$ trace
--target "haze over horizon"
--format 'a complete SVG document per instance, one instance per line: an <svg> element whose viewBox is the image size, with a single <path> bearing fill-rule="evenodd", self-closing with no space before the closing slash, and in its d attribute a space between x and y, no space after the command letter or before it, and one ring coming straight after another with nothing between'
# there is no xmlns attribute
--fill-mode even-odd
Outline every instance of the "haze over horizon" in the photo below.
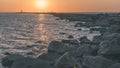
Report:
<svg viewBox="0 0 120 68"><path fill-rule="evenodd" d="M75 1L71 0L64 0L66 1L58 0L0 0L0 12L20 12L18 11L23 10L25 12L120 12L120 7L119 9L120 4L120 0L106 0L102 1L98 0L73 0Z"/></svg>

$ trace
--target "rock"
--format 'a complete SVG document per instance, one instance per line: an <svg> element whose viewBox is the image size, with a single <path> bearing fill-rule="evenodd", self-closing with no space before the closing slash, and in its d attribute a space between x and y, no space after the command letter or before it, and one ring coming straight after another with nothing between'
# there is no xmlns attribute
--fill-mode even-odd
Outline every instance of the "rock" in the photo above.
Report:
<svg viewBox="0 0 120 68"><path fill-rule="evenodd" d="M79 45L80 44L79 40L74 39L70 40L66 40L64 39L60 42L72 45Z"/></svg>
<svg viewBox="0 0 120 68"><path fill-rule="evenodd" d="M102 36L95 36L93 39L92 43L95 44L99 45L103 40Z"/></svg>
<svg viewBox="0 0 120 68"><path fill-rule="evenodd" d="M103 55L115 55L120 54L120 38L115 38L117 39L114 39L110 41L103 41L100 45L100 49L98 50L98 54Z"/></svg>
<svg viewBox="0 0 120 68"><path fill-rule="evenodd" d="M69 34L68 39L73 39L75 37L71 35L70 36Z"/></svg>
<svg viewBox="0 0 120 68"><path fill-rule="evenodd" d="M79 29L76 30L82 31L83 30L79 28Z"/></svg>
<svg viewBox="0 0 120 68"><path fill-rule="evenodd" d="M60 41L63 43L70 43L71 40L66 40L64 39Z"/></svg>
<svg viewBox="0 0 120 68"><path fill-rule="evenodd" d="M120 68L120 63L116 63L114 64L107 68Z"/></svg>
<svg viewBox="0 0 120 68"><path fill-rule="evenodd" d="M92 42L85 36L83 38L82 36L79 40L81 44L88 44Z"/></svg>
<svg viewBox="0 0 120 68"><path fill-rule="evenodd" d="M7 52L5 52L4 55L11 55L11 53Z"/></svg>
<svg viewBox="0 0 120 68"><path fill-rule="evenodd" d="M43 54L38 57L38 59L40 59L48 61L52 63L53 63L62 55L60 55L56 53L45 53L47 54Z"/></svg>
<svg viewBox="0 0 120 68"><path fill-rule="evenodd" d="M11 67L14 62L15 61L19 59L24 58L24 56L15 54L11 55L9 55L3 58L2 59L2 65L7 67Z"/></svg>
<svg viewBox="0 0 120 68"><path fill-rule="evenodd" d="M60 54L66 53L65 52L74 50L75 48L64 44L61 42L57 41L53 41L49 44L48 48L48 52L52 52Z"/></svg>
<svg viewBox="0 0 120 68"><path fill-rule="evenodd" d="M80 56L93 55L97 55L97 51L99 48L99 46L97 45L92 45L86 44L81 46L80 46L77 51L78 51L78 55Z"/></svg>
<svg viewBox="0 0 120 68"><path fill-rule="evenodd" d="M118 25L111 25L108 30L107 32L114 33L120 33L120 26Z"/></svg>
<svg viewBox="0 0 120 68"><path fill-rule="evenodd" d="M32 58L22 58L24 59L20 59L14 62L11 68L53 68L49 63L43 60L40 60Z"/></svg>
<svg viewBox="0 0 120 68"><path fill-rule="evenodd" d="M32 52L28 52L28 53L25 54L27 55L36 55Z"/></svg>
<svg viewBox="0 0 120 68"><path fill-rule="evenodd" d="M74 27L78 27L83 26L83 23L76 23Z"/></svg>
<svg viewBox="0 0 120 68"><path fill-rule="evenodd" d="M84 56L83 61L83 65L87 68L106 68L113 64L115 62L112 62L112 61L101 56Z"/></svg>
<svg viewBox="0 0 120 68"><path fill-rule="evenodd" d="M120 34L116 33L111 33L107 32L105 33L104 33L102 37L104 41L105 40L112 40L116 38L120 38Z"/></svg>
<svg viewBox="0 0 120 68"><path fill-rule="evenodd" d="M83 68L81 63L78 62L74 57L70 56L68 52L66 53L57 60L55 64L55 68L74 68L75 65L76 67L77 68Z"/></svg>
<svg viewBox="0 0 120 68"><path fill-rule="evenodd" d="M40 40L34 43L39 43L40 44L44 42Z"/></svg>
<svg viewBox="0 0 120 68"><path fill-rule="evenodd" d="M62 32L58 33L61 34L63 35L67 33Z"/></svg>
<svg viewBox="0 0 120 68"><path fill-rule="evenodd" d="M101 28L90 28L90 31L98 31L105 32L107 29L103 27L99 27Z"/></svg>

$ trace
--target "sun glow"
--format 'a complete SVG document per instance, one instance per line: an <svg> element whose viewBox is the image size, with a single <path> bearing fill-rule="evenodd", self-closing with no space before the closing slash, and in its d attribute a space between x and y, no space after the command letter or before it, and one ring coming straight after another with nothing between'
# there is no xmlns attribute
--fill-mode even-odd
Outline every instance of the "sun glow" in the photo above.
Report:
<svg viewBox="0 0 120 68"><path fill-rule="evenodd" d="M45 0L39 0L37 3L38 7L43 8L47 7L46 6L46 4Z"/></svg>

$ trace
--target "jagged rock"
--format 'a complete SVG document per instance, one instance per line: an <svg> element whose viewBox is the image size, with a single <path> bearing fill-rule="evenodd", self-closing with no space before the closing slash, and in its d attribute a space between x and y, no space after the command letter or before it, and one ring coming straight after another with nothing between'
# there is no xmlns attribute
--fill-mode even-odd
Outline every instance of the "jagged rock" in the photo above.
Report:
<svg viewBox="0 0 120 68"><path fill-rule="evenodd" d="M23 57L25 56L14 54L13 55L9 55L3 58L2 59L2 65L7 67L11 67L14 62L15 61L19 59L25 58Z"/></svg>
<svg viewBox="0 0 120 68"><path fill-rule="evenodd" d="M81 43L79 41L75 39L70 40L66 40L64 39L60 42L69 44L72 45L70 44L75 45L79 45Z"/></svg>
<svg viewBox="0 0 120 68"><path fill-rule="evenodd" d="M57 41L53 41L49 44L48 48L48 52L54 52L60 54L62 54L68 51L71 51L75 49L75 47L73 47L66 45L61 42Z"/></svg>
<svg viewBox="0 0 120 68"><path fill-rule="evenodd" d="M98 54L103 55L113 55L120 54L120 38L115 38L117 39L114 39L110 41L103 41L100 45L100 49L98 50Z"/></svg>
<svg viewBox="0 0 120 68"><path fill-rule="evenodd" d="M73 39L75 37L71 35L68 36L69 39Z"/></svg>
<svg viewBox="0 0 120 68"><path fill-rule="evenodd" d="M11 68L53 68L50 64L50 63L43 60L40 60L32 58L22 58L24 59L20 59L14 62Z"/></svg>
<svg viewBox="0 0 120 68"><path fill-rule="evenodd" d="M85 36L83 38L82 36L79 40L81 44L88 44L92 42Z"/></svg>
<svg viewBox="0 0 120 68"><path fill-rule="evenodd" d="M116 38L120 38L120 34L116 33L111 33L107 32L105 33L104 33L102 37L104 41L105 40L112 40Z"/></svg>
<svg viewBox="0 0 120 68"><path fill-rule="evenodd" d="M120 33L120 26L118 25L111 25L108 30L107 32L112 33Z"/></svg>
<svg viewBox="0 0 120 68"><path fill-rule="evenodd" d="M102 41L103 41L102 36L95 36L93 39L92 43L95 44L99 45Z"/></svg>
<svg viewBox="0 0 120 68"><path fill-rule="evenodd" d="M99 48L99 46L97 45L92 45L86 44L81 46L80 46L77 51L78 51L78 55L80 56L91 55L97 55L97 51Z"/></svg>
<svg viewBox="0 0 120 68"><path fill-rule="evenodd" d="M106 68L113 64L115 62L112 62L112 61L101 56L85 56L83 57L84 61L83 59L83 65L87 68Z"/></svg>
<svg viewBox="0 0 120 68"><path fill-rule="evenodd" d="M83 26L83 23L76 23L74 27L78 27Z"/></svg>
<svg viewBox="0 0 120 68"><path fill-rule="evenodd" d="M38 57L38 59L40 59L51 62L52 63L53 63L62 55L60 55L56 53L45 53L47 54L43 54Z"/></svg>
<svg viewBox="0 0 120 68"><path fill-rule="evenodd" d="M116 63L114 64L107 68L120 68L120 63Z"/></svg>
<svg viewBox="0 0 120 68"><path fill-rule="evenodd" d="M74 66L77 68L83 68L82 64L77 61L74 57L70 56L68 52L66 53L57 60L55 64L55 68L74 68Z"/></svg>

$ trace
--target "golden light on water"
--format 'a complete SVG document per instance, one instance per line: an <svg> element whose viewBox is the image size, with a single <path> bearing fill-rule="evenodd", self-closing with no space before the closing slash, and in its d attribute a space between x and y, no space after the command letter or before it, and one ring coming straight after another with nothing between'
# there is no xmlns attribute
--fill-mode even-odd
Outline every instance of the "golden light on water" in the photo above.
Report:
<svg viewBox="0 0 120 68"><path fill-rule="evenodd" d="M39 17L39 23L36 25L37 31L36 33L38 33L38 37L37 38L42 41L48 41L49 37L48 36L48 30L46 28L46 24L44 23L45 15L44 14L40 14Z"/></svg>

